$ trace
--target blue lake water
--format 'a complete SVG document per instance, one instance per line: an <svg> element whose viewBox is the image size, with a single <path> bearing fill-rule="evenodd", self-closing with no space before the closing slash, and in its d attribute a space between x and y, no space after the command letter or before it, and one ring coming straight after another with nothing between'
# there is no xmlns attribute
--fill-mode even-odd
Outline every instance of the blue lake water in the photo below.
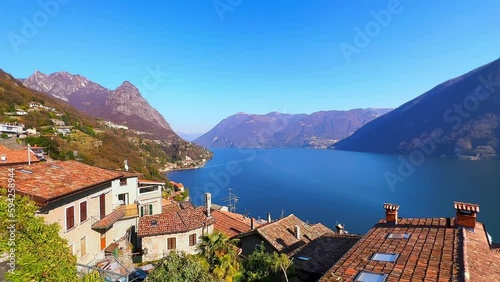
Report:
<svg viewBox="0 0 500 282"><path fill-rule="evenodd" d="M352 233L365 233L379 220L386 216L382 207L384 201L400 205L399 217L454 217L453 201L462 201L480 204L478 220L484 223L495 241L500 241L500 163L496 161L465 161L449 159L435 159L415 160L411 162L402 161L402 157L386 155L326 150L296 149L213 149L214 157L203 169L171 172L167 175L171 180L182 183L190 189L191 199L196 205L203 205L203 193L211 191L214 204L224 204L223 198L228 197L228 189L232 188L238 197L237 212L248 213L252 217L266 218L268 212L276 219L285 209L285 216L292 213L311 223L321 222L331 228L338 222L345 224L346 229Z"/></svg>

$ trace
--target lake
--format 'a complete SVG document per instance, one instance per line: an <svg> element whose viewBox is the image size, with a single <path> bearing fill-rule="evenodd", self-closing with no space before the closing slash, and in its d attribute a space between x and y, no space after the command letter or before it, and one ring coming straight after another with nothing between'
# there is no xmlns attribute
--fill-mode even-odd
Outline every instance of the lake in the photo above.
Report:
<svg viewBox="0 0 500 282"><path fill-rule="evenodd" d="M382 206L386 202L400 205L399 217L454 217L453 201L462 201L480 204L478 220L485 224L489 233L495 241L500 241L500 206L498 202L500 195L500 167L498 161L465 161L445 158L411 159L399 156L340 151L305 149L212 149L215 157L201 169L171 172L167 175L171 180L182 183L189 188L192 202L197 205L202 205L204 192L211 192L213 203L223 204L230 187L239 198L236 212L247 214L252 217L265 219L269 211L274 218L293 213L303 220L312 223L320 222L333 229L337 222L344 224L346 229L352 233L365 233L379 220L385 218L385 212Z"/></svg>

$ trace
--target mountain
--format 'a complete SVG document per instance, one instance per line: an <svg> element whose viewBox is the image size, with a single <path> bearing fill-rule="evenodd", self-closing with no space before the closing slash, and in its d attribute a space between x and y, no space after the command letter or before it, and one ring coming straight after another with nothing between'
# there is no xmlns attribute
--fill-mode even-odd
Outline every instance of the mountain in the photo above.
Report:
<svg viewBox="0 0 500 282"><path fill-rule="evenodd" d="M37 71L32 75L25 79L21 80L25 86L34 90L47 93L68 103L78 109L95 117L110 121L116 124L124 125L137 131L149 133L152 138L171 141L179 141L180 137L173 131L163 116L144 99L136 87L127 81L114 90L108 89L80 75L74 75L67 72L58 72L47 75Z"/></svg>
<svg viewBox="0 0 500 282"><path fill-rule="evenodd" d="M62 96L57 98L51 95L33 90L24 86L22 82L0 69L0 121L10 123L20 123L25 125L25 129L36 129L37 134L27 136L14 136L9 139L0 140L4 145L13 144L19 141L47 148L50 158L64 160L73 159L96 166L111 169L123 169L124 159L128 161L129 166L132 171L143 173L145 177L160 180L165 179L163 171L168 169L189 168L203 165L211 156L210 152L206 149L180 139L176 141L161 141L148 139L144 134L139 134L131 130L120 130L106 126L93 117L78 110L64 101L61 97L70 99L70 96ZM71 130L68 135L60 134L55 130L61 125L69 126ZM127 92L131 92L128 85L124 85L121 89ZM119 88L116 95L124 96ZM10 137L6 134L2 134L2 139ZM127 108L119 111L126 112ZM16 114L20 111L24 114ZM111 98L112 102L117 100ZM84 80L79 81L85 84Z"/></svg>
<svg viewBox="0 0 500 282"><path fill-rule="evenodd" d="M332 149L395 154L406 154L434 156L452 156L469 159L492 158L497 157L498 145L500 134L500 59L441 84L385 115L370 122L358 130L351 136L333 145Z"/></svg>
<svg viewBox="0 0 500 282"><path fill-rule="evenodd" d="M202 135L204 134L202 133L188 133L176 131L177 134L183 139L187 141L193 141Z"/></svg>
<svg viewBox="0 0 500 282"><path fill-rule="evenodd" d="M194 141L196 143L208 147L307 147L324 148L350 135L359 128L368 122L390 111L389 109L354 109L347 111L323 111L310 114L285 114L274 112L264 115L238 113L223 120L211 130Z"/></svg>

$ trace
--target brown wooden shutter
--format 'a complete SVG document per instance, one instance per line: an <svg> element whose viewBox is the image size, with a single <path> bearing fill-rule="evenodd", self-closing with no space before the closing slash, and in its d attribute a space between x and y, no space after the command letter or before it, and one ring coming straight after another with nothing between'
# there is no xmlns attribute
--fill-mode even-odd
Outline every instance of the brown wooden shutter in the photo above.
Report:
<svg viewBox="0 0 500 282"><path fill-rule="evenodd" d="M74 219L74 206L72 206L66 209L66 230L68 230L74 227L75 226Z"/></svg>
<svg viewBox="0 0 500 282"><path fill-rule="evenodd" d="M87 202L85 201L86 202L81 202L80 205L80 222L85 222L83 221L87 220Z"/></svg>

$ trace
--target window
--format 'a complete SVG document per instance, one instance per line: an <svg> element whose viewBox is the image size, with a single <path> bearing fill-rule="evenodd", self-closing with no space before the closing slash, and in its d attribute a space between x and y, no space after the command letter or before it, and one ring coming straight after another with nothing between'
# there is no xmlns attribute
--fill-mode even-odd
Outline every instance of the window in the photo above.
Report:
<svg viewBox="0 0 500 282"><path fill-rule="evenodd" d="M158 191L158 186L147 186L145 187L141 187L139 191L140 194L151 192Z"/></svg>
<svg viewBox="0 0 500 282"><path fill-rule="evenodd" d="M196 239L196 234L191 234L189 237L189 246L193 246L196 245L197 237Z"/></svg>
<svg viewBox="0 0 500 282"><path fill-rule="evenodd" d="M398 254L390 253L374 253L374 254L371 258L371 260L378 261L391 262L395 262L398 256Z"/></svg>
<svg viewBox="0 0 500 282"><path fill-rule="evenodd" d="M364 271L360 272L354 281L357 282L384 282L386 279L387 278L387 274L372 273L370 272L369 272Z"/></svg>
<svg viewBox="0 0 500 282"><path fill-rule="evenodd" d="M73 244L69 246L70 252L73 256L74 254L74 245Z"/></svg>
<svg viewBox="0 0 500 282"><path fill-rule="evenodd" d="M176 238L168 238L167 240L167 244L168 246L167 245L168 250L172 250L176 249Z"/></svg>
<svg viewBox="0 0 500 282"><path fill-rule="evenodd" d="M124 186L127 185L127 179L125 178L121 178L120 181L120 186Z"/></svg>
<svg viewBox="0 0 500 282"><path fill-rule="evenodd" d="M80 223L81 223L87 220L87 201L84 201L80 203Z"/></svg>
<svg viewBox="0 0 500 282"><path fill-rule="evenodd" d="M118 199L121 205L128 205L128 193L118 194Z"/></svg>
<svg viewBox="0 0 500 282"><path fill-rule="evenodd" d="M141 217L145 215L152 215L153 213L153 205L151 204L149 205L141 206L141 210L140 208L141 213Z"/></svg>
<svg viewBox="0 0 500 282"><path fill-rule="evenodd" d="M86 254L87 249L86 248L86 237L82 237L84 238L81 238L81 257L85 256Z"/></svg>
<svg viewBox="0 0 500 282"><path fill-rule="evenodd" d="M410 234L408 233L389 233L387 237L389 239L406 239L410 238Z"/></svg>
<svg viewBox="0 0 500 282"><path fill-rule="evenodd" d="M70 230L71 229L75 226L74 217L74 206L73 206L66 208L66 230Z"/></svg>

